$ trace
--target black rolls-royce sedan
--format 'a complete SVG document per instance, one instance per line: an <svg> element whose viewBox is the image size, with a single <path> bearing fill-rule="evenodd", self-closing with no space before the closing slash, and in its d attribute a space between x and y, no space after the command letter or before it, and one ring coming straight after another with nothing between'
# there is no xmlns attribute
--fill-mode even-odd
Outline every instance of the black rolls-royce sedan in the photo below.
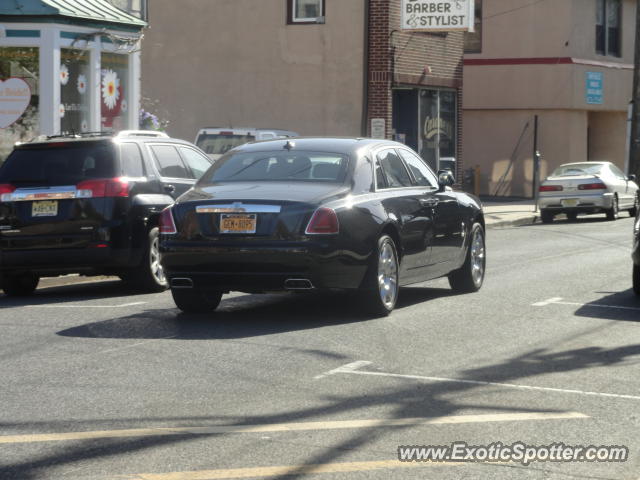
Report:
<svg viewBox="0 0 640 480"><path fill-rule="evenodd" d="M217 161L192 188L161 213L160 223L162 264L177 307L186 312L208 312L218 307L222 294L231 291L255 293L289 290L339 289L356 291L362 298L362 307L377 315L389 315L396 303L399 287L445 276L453 289L463 292L476 292L482 285L485 269L485 233L483 213L480 201L471 195L452 191L453 178L449 171L440 171L438 177L414 151L402 144L385 140L332 138L296 138L251 143L231 150Z"/></svg>

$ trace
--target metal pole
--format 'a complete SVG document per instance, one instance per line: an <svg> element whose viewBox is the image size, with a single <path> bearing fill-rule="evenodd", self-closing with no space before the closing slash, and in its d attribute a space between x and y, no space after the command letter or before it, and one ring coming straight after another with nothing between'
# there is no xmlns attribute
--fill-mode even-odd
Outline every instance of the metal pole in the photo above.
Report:
<svg viewBox="0 0 640 480"><path fill-rule="evenodd" d="M629 168L627 174L634 174L640 177L640 0L636 1L636 28L635 43L634 66L633 88L632 95L632 118L630 147Z"/></svg>
<svg viewBox="0 0 640 480"><path fill-rule="evenodd" d="M538 208L539 182L540 158L540 154L538 150L538 115L534 115L533 152L533 197L535 201L535 208L536 213Z"/></svg>

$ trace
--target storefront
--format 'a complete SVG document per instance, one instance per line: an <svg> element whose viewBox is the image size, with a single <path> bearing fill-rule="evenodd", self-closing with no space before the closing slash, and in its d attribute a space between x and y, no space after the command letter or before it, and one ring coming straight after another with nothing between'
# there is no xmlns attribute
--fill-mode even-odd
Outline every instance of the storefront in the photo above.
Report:
<svg viewBox="0 0 640 480"><path fill-rule="evenodd" d="M139 42L145 22L114 7L104 0L86 0L79 2L60 0L21 0L19 10L16 2L4 2L0 7L0 163L7 156L15 142L28 140L39 135L52 135L77 132L112 131L137 127L140 101L140 75Z"/></svg>

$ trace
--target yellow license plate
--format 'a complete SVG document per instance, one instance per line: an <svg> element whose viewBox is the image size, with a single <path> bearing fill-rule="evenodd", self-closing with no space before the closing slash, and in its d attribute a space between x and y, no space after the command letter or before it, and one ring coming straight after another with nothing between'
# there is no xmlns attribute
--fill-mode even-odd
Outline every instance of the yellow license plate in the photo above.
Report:
<svg viewBox="0 0 640 480"><path fill-rule="evenodd" d="M579 200L577 199L565 199L560 201L563 207L574 207L578 206L579 202Z"/></svg>
<svg viewBox="0 0 640 480"><path fill-rule="evenodd" d="M58 212L58 201L36 201L32 203L32 216L34 217L57 216Z"/></svg>
<svg viewBox="0 0 640 480"><path fill-rule="evenodd" d="M256 233L256 228L257 218L256 214L221 214L220 219L220 233L240 233L244 234L249 233Z"/></svg>

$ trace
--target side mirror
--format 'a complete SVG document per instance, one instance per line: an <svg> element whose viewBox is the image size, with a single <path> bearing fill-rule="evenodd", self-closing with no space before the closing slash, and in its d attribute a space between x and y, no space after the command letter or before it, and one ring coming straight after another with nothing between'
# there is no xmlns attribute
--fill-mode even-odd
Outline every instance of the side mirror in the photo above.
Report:
<svg viewBox="0 0 640 480"><path fill-rule="evenodd" d="M631 181L636 181L636 175L632 174L628 176L628 180Z"/></svg>
<svg viewBox="0 0 640 480"><path fill-rule="evenodd" d="M450 170L440 170L438 173L438 181L440 190L443 191L447 186L450 187L455 184L455 179L452 174Z"/></svg>

